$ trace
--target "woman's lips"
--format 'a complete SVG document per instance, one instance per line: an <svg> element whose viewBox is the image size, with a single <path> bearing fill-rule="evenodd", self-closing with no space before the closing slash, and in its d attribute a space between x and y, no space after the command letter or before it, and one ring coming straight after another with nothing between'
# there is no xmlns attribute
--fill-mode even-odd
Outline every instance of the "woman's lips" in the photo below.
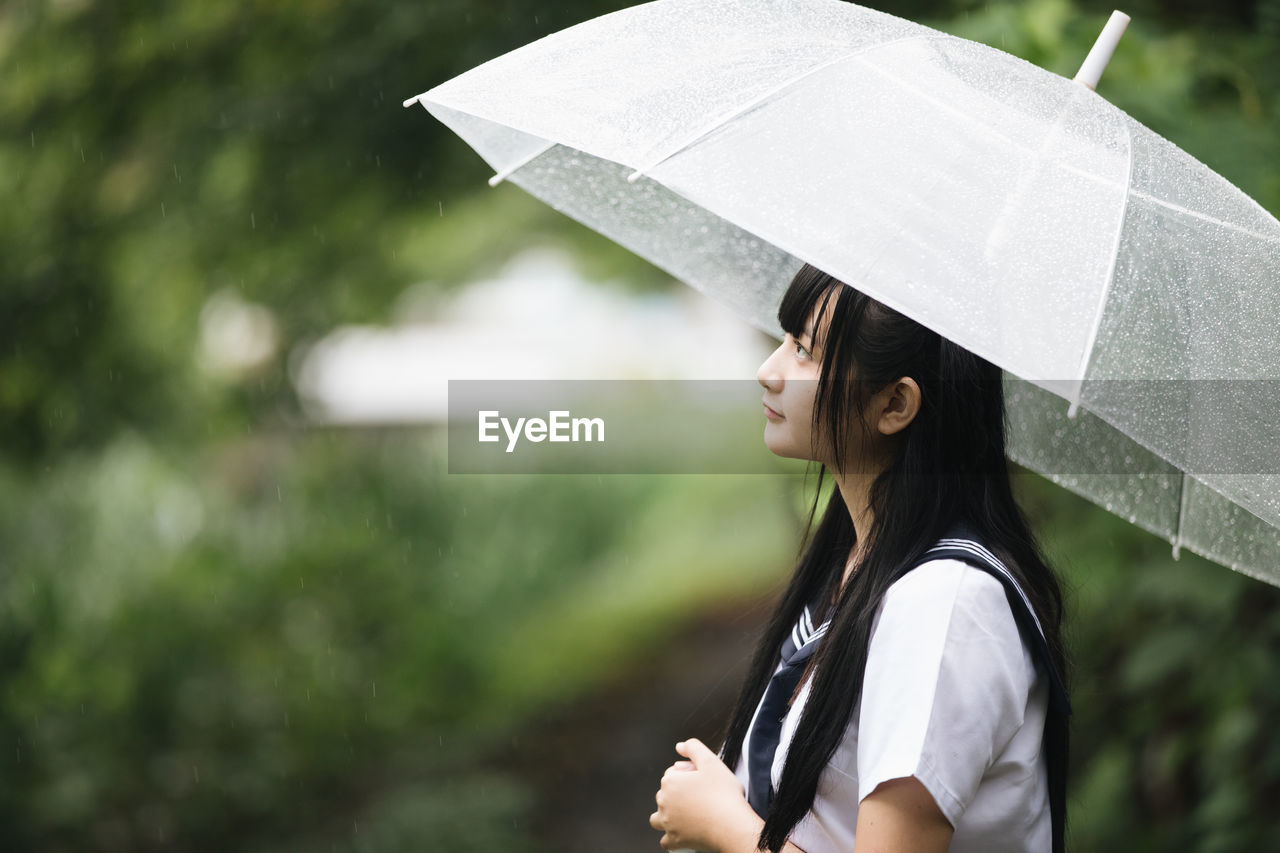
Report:
<svg viewBox="0 0 1280 853"><path fill-rule="evenodd" d="M783 416L768 406L768 403L763 403L765 417L771 420L782 420Z"/></svg>

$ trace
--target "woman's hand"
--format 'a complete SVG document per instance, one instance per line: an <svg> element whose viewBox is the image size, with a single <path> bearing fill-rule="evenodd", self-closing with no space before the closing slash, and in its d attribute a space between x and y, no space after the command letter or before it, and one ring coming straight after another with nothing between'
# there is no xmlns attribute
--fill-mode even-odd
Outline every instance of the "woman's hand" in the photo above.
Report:
<svg viewBox="0 0 1280 853"><path fill-rule="evenodd" d="M676 751L690 760L675 762L663 775L660 788L655 797L658 809L650 816L650 826L664 833L659 843L666 850L686 848L708 851L724 851L735 848L742 838L750 838L752 848L763 823L747 802L742 784L718 756L699 740L690 739L676 744Z"/></svg>

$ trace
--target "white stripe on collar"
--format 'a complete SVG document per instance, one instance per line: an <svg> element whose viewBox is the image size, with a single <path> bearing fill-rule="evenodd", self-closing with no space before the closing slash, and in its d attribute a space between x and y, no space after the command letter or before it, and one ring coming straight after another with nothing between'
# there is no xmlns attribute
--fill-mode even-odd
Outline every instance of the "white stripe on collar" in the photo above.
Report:
<svg viewBox="0 0 1280 853"><path fill-rule="evenodd" d="M952 538L944 538L939 540L939 544L930 549L926 554L946 548L952 548L968 551L982 557L1011 581L1032 617L1038 631L1044 636L1044 632L1033 607L1026 594L1018 583L1015 577L999 559L982 545L972 540Z"/></svg>

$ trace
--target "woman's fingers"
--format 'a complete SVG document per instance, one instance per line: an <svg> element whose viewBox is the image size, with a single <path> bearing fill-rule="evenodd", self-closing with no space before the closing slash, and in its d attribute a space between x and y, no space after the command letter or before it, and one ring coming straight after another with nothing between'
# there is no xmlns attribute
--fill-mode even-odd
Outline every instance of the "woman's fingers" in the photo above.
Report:
<svg viewBox="0 0 1280 853"><path fill-rule="evenodd" d="M659 843L662 848L670 851L687 850L687 844L678 836L668 831L660 838Z"/></svg>
<svg viewBox="0 0 1280 853"><path fill-rule="evenodd" d="M670 774L674 772L684 772L696 769L692 761L682 760L674 763L664 771L663 780L667 779Z"/></svg>
<svg viewBox="0 0 1280 853"><path fill-rule="evenodd" d="M655 794L655 801L658 809L652 813L649 820L651 828L663 832L659 843L664 850L677 850L685 847L678 835L669 829L662 811L665 797L664 793L668 785L672 784L673 774L684 774L697 769L693 761L685 760L678 760L665 770L662 779L662 786Z"/></svg>
<svg viewBox="0 0 1280 853"><path fill-rule="evenodd" d="M679 841L678 837L667 829L665 822L657 810L650 817L650 827L663 833L658 843L665 849L670 850L680 849L683 845Z"/></svg>

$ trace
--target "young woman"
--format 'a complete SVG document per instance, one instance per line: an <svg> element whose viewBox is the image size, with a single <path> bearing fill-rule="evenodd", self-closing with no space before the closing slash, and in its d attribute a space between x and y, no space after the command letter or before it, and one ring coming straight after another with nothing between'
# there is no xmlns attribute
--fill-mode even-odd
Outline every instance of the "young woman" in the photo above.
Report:
<svg viewBox="0 0 1280 853"><path fill-rule="evenodd" d="M1005 415L1001 369L809 265L793 279L777 315L787 337L758 371L765 407L765 441L772 453L818 461L835 481L827 507L761 639L718 755L695 739L676 744L679 760L664 773L650 822L665 848L735 853L762 850L814 853L881 851L1062 851L1068 719L1060 589L1013 496L1005 453Z"/></svg>

